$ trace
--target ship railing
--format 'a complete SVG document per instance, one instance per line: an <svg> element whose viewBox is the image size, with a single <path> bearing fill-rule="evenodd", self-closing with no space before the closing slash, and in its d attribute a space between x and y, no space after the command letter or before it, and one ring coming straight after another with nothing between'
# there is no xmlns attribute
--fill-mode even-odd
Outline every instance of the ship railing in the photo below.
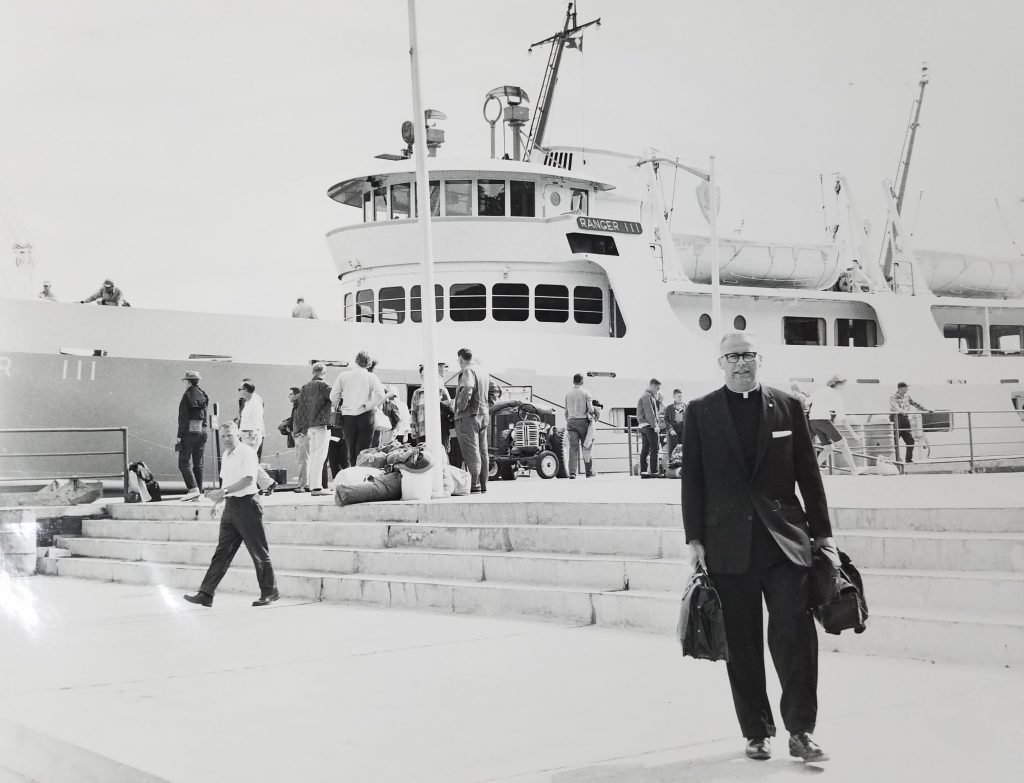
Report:
<svg viewBox="0 0 1024 783"><path fill-rule="evenodd" d="M965 465L970 473L992 468L995 462L1000 467L1024 467L1024 410L938 410L907 414L911 424L910 432L914 439L915 457L912 464L939 466ZM857 468L871 467L881 463L891 463L903 474L908 463L901 456L901 441L896 422L891 419L889 411L847 414L845 422L837 423L837 428L849 444ZM635 462L642 446L637 417L629 416L625 428L608 427L601 432L625 432L629 472L636 473ZM845 464L840 452L833 450L825 466L829 473L849 473L851 466ZM667 465L671 455L667 453L665 432L661 431L659 463L662 467ZM815 442L816 453L820 453L822 447Z"/></svg>
<svg viewBox="0 0 1024 783"><path fill-rule="evenodd" d="M69 427L65 428L0 428L0 436L28 436L15 439L17 444L14 449L0 448L0 460L26 460L28 466L41 464L35 460L44 460L41 467L22 470L8 462L0 462L0 481L6 484L31 484L68 479L121 479L124 499L128 499L129 487L127 427L98 427L94 428ZM103 472L102 464L97 468L97 458L116 458L117 469ZM91 447L102 434L115 434L116 438L112 439L118 446L101 442L95 447ZM67 470L63 466L78 460L83 460L83 470ZM62 450L53 450L52 443L58 443L67 447Z"/></svg>

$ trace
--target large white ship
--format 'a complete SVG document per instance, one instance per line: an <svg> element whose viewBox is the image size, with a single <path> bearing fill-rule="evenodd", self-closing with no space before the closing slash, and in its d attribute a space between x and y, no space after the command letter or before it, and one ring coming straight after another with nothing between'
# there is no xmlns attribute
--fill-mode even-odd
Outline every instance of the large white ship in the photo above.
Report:
<svg viewBox="0 0 1024 783"><path fill-rule="evenodd" d="M889 208L894 252L889 263L875 263L841 176L836 181L834 241L828 245L784 245L723 237L718 244L721 320L714 324L713 246L707 234L671 231L659 179L674 163L650 151L631 154L588 152L585 160L570 147L546 146L543 137L562 49L578 39L584 29L570 12L562 31L549 39L552 54L540 95L532 112L524 90L502 86L486 95L515 151L511 158L449 156L437 112L409 132L426 132L435 261L434 313L439 357L454 367L457 348L470 346L492 374L509 386L527 387L537 399L560 401L574 372L584 373L609 425L623 426L652 375L691 398L721 383L714 360L717 333L746 328L762 338L765 382L786 389L794 382L811 392L836 372L849 378L844 394L849 411L883 418L897 381L910 382L915 397L935 410L988 412L971 445L977 457L1014 453L1024 402L1024 267L1020 262L915 251L902 241L895 192ZM362 349L378 358L380 377L410 396L418 383L423 312L414 161L409 154L374 157L328 190L345 224L326 235L337 281L324 280L345 307L341 322L5 300L0 318L0 428L127 427L129 458L146 462L163 482L179 478L173 446L183 372L198 369L204 388L225 414L234 415L240 379L252 378L267 405L264 457L273 463L285 446L274 426L290 412L286 389L306 381L310 362L323 359L340 368ZM19 480L55 472L100 473L95 457L58 459L9 458L0 463L0 477ZM96 447L94 435L4 435L3 453L49 451L85 451ZM954 430L929 434L932 458L963 455L964 423L953 413ZM614 452L626 457L621 435Z"/></svg>

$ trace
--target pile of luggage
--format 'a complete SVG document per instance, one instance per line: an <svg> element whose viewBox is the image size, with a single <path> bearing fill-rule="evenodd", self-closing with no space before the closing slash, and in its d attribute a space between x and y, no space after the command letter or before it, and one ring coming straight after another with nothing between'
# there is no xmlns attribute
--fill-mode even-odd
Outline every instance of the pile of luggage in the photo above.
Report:
<svg viewBox="0 0 1024 783"><path fill-rule="evenodd" d="M334 481L335 503L340 506L368 502L394 500L426 500L434 497L431 471L435 464L433 453L423 445L415 446L393 443L381 448L366 449L357 455L356 466L340 471ZM468 471L450 465L442 451L443 482L442 497L470 494L470 477Z"/></svg>

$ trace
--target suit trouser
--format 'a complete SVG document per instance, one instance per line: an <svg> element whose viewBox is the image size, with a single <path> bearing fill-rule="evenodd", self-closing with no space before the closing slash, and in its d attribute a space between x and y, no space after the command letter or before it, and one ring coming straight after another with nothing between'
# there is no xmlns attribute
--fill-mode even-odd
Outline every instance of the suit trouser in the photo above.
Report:
<svg viewBox="0 0 1024 783"><path fill-rule="evenodd" d="M314 489L324 489L323 472L328 453L330 432L327 425L318 427L311 427L306 431L309 441L308 452L307 475L309 479L309 486Z"/></svg>
<svg viewBox="0 0 1024 783"><path fill-rule="evenodd" d="M817 711L817 678L818 650L816 633L810 609L810 569L785 560L778 560L769 566L751 568L743 574L710 574L721 599L729 654L727 669L736 712L743 735L748 739L775 736L776 730L766 690L762 605L762 593L768 610L768 645L782 687L781 712L784 726L790 733L814 731Z"/></svg>
<svg viewBox="0 0 1024 783"><path fill-rule="evenodd" d="M641 472L645 472L645 464L649 457L650 473L655 475L658 471L658 459L660 447L659 435L657 429L651 426L643 426L639 428L642 440L639 466Z"/></svg>
<svg viewBox="0 0 1024 783"><path fill-rule="evenodd" d="M472 487L486 488L489 467L488 456L488 416L483 413L457 418L455 422L455 428L466 470L470 473Z"/></svg>
<svg viewBox="0 0 1024 783"><path fill-rule="evenodd" d="M186 432L180 443L178 455L178 466L188 490L197 488L202 492L204 467L204 452L207 441L207 431L201 432ZM191 468L188 466L191 460Z"/></svg>
<svg viewBox="0 0 1024 783"><path fill-rule="evenodd" d="M328 461L332 477L335 476L343 469L350 467L349 460L348 447L344 437L344 430L339 426L330 428L329 436Z"/></svg>
<svg viewBox="0 0 1024 783"><path fill-rule="evenodd" d="M370 446L374 430L374 411L370 410L356 415L342 415L342 424L344 437L349 449L349 464L355 467L358 454Z"/></svg>
<svg viewBox="0 0 1024 783"><path fill-rule="evenodd" d="M207 572L200 588L201 592L213 596L239 548L244 543L253 561L262 596L270 595L276 590L276 582L262 520L262 508L255 494L242 497L226 497L220 524L218 544Z"/></svg>

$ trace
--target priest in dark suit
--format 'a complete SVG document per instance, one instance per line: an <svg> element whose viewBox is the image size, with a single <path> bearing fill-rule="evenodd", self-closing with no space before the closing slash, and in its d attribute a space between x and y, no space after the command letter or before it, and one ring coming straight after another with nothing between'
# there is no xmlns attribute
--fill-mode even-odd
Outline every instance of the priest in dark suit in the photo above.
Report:
<svg viewBox="0 0 1024 783"><path fill-rule="evenodd" d="M689 403L685 419L682 472L682 515L692 563L705 566L721 598L729 653L728 674L738 720L747 743L746 756L761 760L771 757L770 739L777 732L766 692L762 597L768 609L768 645L782 687L781 716L789 737L789 753L811 763L828 759L811 737L816 722L818 646L809 600L812 549L833 545L825 494L801 402L783 391L763 386L757 380L762 360L754 335L735 331L721 339L718 363L725 376L725 386Z"/></svg>

